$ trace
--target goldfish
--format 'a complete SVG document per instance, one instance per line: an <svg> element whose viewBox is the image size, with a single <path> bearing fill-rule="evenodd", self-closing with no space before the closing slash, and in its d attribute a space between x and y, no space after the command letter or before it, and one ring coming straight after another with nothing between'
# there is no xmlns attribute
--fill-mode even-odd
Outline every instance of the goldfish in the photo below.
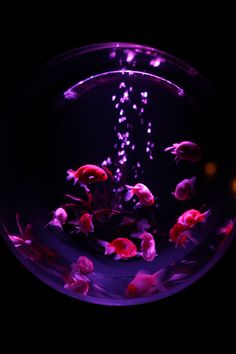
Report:
<svg viewBox="0 0 236 354"><path fill-rule="evenodd" d="M165 273L165 269L161 269L163 270L158 271L153 274L148 274L144 271L142 270L137 273L134 278L129 284L124 294L128 297L140 297L152 295L158 291L164 292L166 289L163 283L163 277Z"/></svg>
<svg viewBox="0 0 236 354"><path fill-rule="evenodd" d="M16 220L19 233L20 234L14 235L9 233L5 225L2 223L3 228L7 235L10 240L16 248L21 246L24 245L31 245L32 241L32 226L31 224L27 224L27 225L24 232L20 223L20 216L18 212L16 215Z"/></svg>
<svg viewBox="0 0 236 354"><path fill-rule="evenodd" d="M182 224L182 225L187 227L190 228L194 227L197 223L201 223L205 221L207 217L210 213L211 211L209 210L204 213L200 213L199 211L194 209L190 209L182 214L178 219L178 223Z"/></svg>
<svg viewBox="0 0 236 354"><path fill-rule="evenodd" d="M110 255L114 253L115 253L114 259L117 260L121 259L125 260L129 258L135 257L137 254L137 249L134 243L128 239L126 238L117 238L111 242L108 242L100 240L99 239L98 243L105 248L105 255Z"/></svg>
<svg viewBox="0 0 236 354"><path fill-rule="evenodd" d="M139 201L136 205L136 207L149 206L153 205L154 203L154 197L152 193L150 191L145 185L141 183L138 183L134 186L127 185L125 186L128 190L128 191L125 196L125 201L129 201L135 194L138 197Z"/></svg>
<svg viewBox="0 0 236 354"><path fill-rule="evenodd" d="M141 223L141 227L139 231L131 234L131 237L135 237L140 239L142 240L140 248L141 248L141 252L138 252L137 256L142 256L144 260L149 261L149 262L154 260L157 255L156 251L156 247L154 238L152 234L146 231L146 230L149 226L145 219L144 222L139 222L139 226Z"/></svg>
<svg viewBox="0 0 236 354"><path fill-rule="evenodd" d="M182 141L184 142L176 143L175 143L171 146L164 149L164 151L167 151L172 150L171 153L175 155L176 155L175 159L177 163L180 159L189 161L194 162L196 162L200 160L201 158L201 150L199 146L195 143L188 141Z"/></svg>
<svg viewBox="0 0 236 354"><path fill-rule="evenodd" d="M194 185L196 181L196 177L192 177L191 179L185 179L178 183L176 187L175 192L172 192L172 194L176 199L180 201L184 201L189 199L193 196L194 192Z"/></svg>
<svg viewBox="0 0 236 354"><path fill-rule="evenodd" d="M47 224L49 225L56 228L60 230L62 230L62 226L66 223L67 217L67 213L64 208L59 208L54 212L53 213L53 217L51 221Z"/></svg>
<svg viewBox="0 0 236 354"><path fill-rule="evenodd" d="M94 225L92 219L93 219L93 215L88 213L84 213L80 218L78 221L73 221L69 223L75 225L76 225L76 232L80 233L78 232L85 233L87 237L89 232L94 232Z"/></svg>
<svg viewBox="0 0 236 354"><path fill-rule="evenodd" d="M82 275L86 275L92 272L93 272L94 267L93 263L88 257L84 256L80 256L77 260L76 263L72 264L72 273L78 273Z"/></svg>
<svg viewBox="0 0 236 354"><path fill-rule="evenodd" d="M169 237L170 242L174 242L175 243L175 247L181 246L182 247L186 247L186 243L190 240L196 243L196 241L192 238L190 230L180 223L176 223L170 230L169 235L170 239Z"/></svg>
<svg viewBox="0 0 236 354"><path fill-rule="evenodd" d="M236 222L235 217L234 219L230 219L225 226L219 228L218 233L218 234L222 234L226 236L229 236L232 232L235 225L235 220Z"/></svg>
<svg viewBox="0 0 236 354"><path fill-rule="evenodd" d="M100 182L108 180L108 176L104 169L97 166L88 164L89 165L86 165L82 166L75 171L71 169L70 168L67 172L68 175L66 179L67 181L73 179L74 181L74 185L79 182L81 184L86 186L87 184Z"/></svg>
<svg viewBox="0 0 236 354"><path fill-rule="evenodd" d="M141 235L142 242L141 243L141 251L138 255L142 256L145 261L153 261L157 255L156 250L155 242L154 238L151 233L145 232Z"/></svg>
<svg viewBox="0 0 236 354"><path fill-rule="evenodd" d="M90 282L89 279L76 273L74 276L69 275L69 276L66 277L66 281L64 287L66 289L71 290L75 290L80 293L84 295L87 295L88 292L90 287L89 282Z"/></svg>

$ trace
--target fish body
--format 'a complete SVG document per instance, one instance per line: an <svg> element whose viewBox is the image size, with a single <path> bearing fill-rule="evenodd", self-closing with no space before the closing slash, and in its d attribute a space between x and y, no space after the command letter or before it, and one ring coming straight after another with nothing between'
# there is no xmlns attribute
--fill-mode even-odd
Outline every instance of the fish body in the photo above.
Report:
<svg viewBox="0 0 236 354"><path fill-rule="evenodd" d="M84 233L85 233L87 237L89 232L94 232L93 215L88 213L84 213L80 218L78 221L73 221L69 223L75 225L76 225L76 232L79 233L79 232Z"/></svg>
<svg viewBox="0 0 236 354"><path fill-rule="evenodd" d="M78 273L82 275L86 275L92 273L94 268L93 262L87 257L85 256L81 256L77 259L76 263L72 264L72 270L76 273Z"/></svg>
<svg viewBox="0 0 236 354"><path fill-rule="evenodd" d="M55 228L61 231L63 226L66 222L67 218L67 213L64 208L59 208L53 213L53 217L52 219L48 224L47 226L50 226Z"/></svg>
<svg viewBox="0 0 236 354"><path fill-rule="evenodd" d="M185 179L178 183L175 189L175 192L172 192L172 194L177 200L181 201L185 201L192 198L193 195L195 191L194 189L194 185L196 181L196 177L192 177L191 179Z"/></svg>
<svg viewBox="0 0 236 354"><path fill-rule="evenodd" d="M126 238L120 238L122 237L114 239L112 242L108 242L100 240L99 239L98 243L105 248L105 255L110 255L115 253L115 255L114 259L116 260L123 259L125 260L129 258L135 257L137 254L137 248L133 242Z"/></svg>
<svg viewBox="0 0 236 354"><path fill-rule="evenodd" d="M108 176L104 169L95 165L87 164L89 165L86 165L82 166L75 171L71 169L70 168L67 172L68 175L66 179L69 180L73 179L74 180L74 184L79 183L80 183L85 186L91 183L94 183L106 181L108 178Z"/></svg>
<svg viewBox="0 0 236 354"><path fill-rule="evenodd" d="M165 151L171 151L172 154L176 155L176 161L183 160L194 162L198 162L201 158L201 150L199 146L197 144L190 141L185 141L178 143L174 143L172 146L165 148L164 152Z"/></svg>
<svg viewBox="0 0 236 354"><path fill-rule="evenodd" d="M148 296L155 293L159 291L166 291L165 287L163 283L163 277L165 273L164 269L159 271L152 274L148 274L144 271L140 270L135 276L128 286L125 293L126 297L131 297L129 298L138 297L143 297Z"/></svg>
<svg viewBox="0 0 236 354"><path fill-rule="evenodd" d="M148 187L141 183L138 183L134 186L126 185L126 187L128 190L125 196L125 201L129 201L135 194L138 197L139 201L136 205L136 207L151 206L154 204L154 197L153 195L148 188Z"/></svg>
<svg viewBox="0 0 236 354"><path fill-rule="evenodd" d="M182 214L178 219L178 223L188 228L192 228L193 227L198 223L200 223L205 222L205 221L207 217L210 213L210 210L206 211L207 212L202 213L195 209L190 209Z"/></svg>

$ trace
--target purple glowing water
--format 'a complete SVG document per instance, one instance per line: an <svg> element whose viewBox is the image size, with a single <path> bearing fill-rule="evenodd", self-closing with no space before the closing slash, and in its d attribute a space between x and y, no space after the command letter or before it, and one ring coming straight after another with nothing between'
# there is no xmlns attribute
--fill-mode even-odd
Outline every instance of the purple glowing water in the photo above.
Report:
<svg viewBox="0 0 236 354"><path fill-rule="evenodd" d="M216 261L231 242L235 231L227 238L217 234L217 230L232 216L235 202L231 195L222 194L230 175L214 175L210 178L205 173L205 165L211 161L220 167L222 163L219 156L219 137L222 132L215 130L212 136L212 125L219 116L225 114L225 109L215 92L192 68L167 55L150 48L125 44L106 44L96 47L88 47L59 58L43 69L37 77L31 82L18 94L17 101L10 113L15 124L13 129L10 121L5 123L6 140L10 133L13 144L4 164L4 170L9 171L9 176L1 182L5 187L1 195L4 205L1 212L4 221L12 231L16 230L13 221L15 212L20 210L24 220L33 222L33 233L36 245L32 256L25 247L12 249L22 263L41 279L58 290L86 301L114 305L128 305L156 300L174 293L196 280ZM95 231L87 236L73 233L73 228L66 225L61 233L43 227L50 221L50 212L73 201L63 195L74 194L81 198L87 198L83 188L65 182L66 172L69 168L75 169L88 163L108 167L114 177L106 182L89 186L93 199L92 207L83 210L94 215ZM99 238L110 242L117 237L129 237L139 220L145 220L150 225L149 230L155 239L158 256L151 263L137 257L123 261L116 261L110 256L104 256L104 252L97 242ZM208 209L213 210L206 222L196 226L192 232L192 236L198 244L189 242L186 248L175 248L174 244L169 242L169 231L183 212L192 208L204 211ZM143 270L151 275L161 269L165 270L163 280L164 288L149 296L130 299L125 297L125 290L138 271ZM80 256L88 256L94 262L94 271L88 275L90 287L86 296L64 287L66 275L70 272L70 266ZM198 164L183 160L176 164L173 155L163 152L166 147L185 140L195 141L204 150L202 159ZM137 197L125 202L126 184L134 185L143 182L151 191L155 198L154 206L136 209ZM184 202L176 200L171 193L180 181L196 175L196 190L193 198ZM116 210L117 214L101 216L98 212L102 209ZM132 239L139 249L141 240ZM21 189L12 181L19 180ZM31 160L32 150L36 160ZM225 151L231 150L225 145Z"/></svg>

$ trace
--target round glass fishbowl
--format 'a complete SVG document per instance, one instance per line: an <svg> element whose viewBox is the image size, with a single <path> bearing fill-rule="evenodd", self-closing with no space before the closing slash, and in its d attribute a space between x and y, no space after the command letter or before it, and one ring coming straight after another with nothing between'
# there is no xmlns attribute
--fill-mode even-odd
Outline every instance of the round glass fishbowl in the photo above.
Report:
<svg viewBox="0 0 236 354"><path fill-rule="evenodd" d="M105 43L83 47L58 56L32 74L17 91L8 106L1 123L2 145L1 204L1 233L13 253L30 272L56 290L83 301L105 305L132 305L155 301L180 291L198 279L216 263L230 244L235 234L235 221L234 216L236 187L230 155L233 145L230 140L222 144L220 138L226 134L230 115L221 97L206 79L193 68L172 56L155 49L140 45L123 43Z"/></svg>

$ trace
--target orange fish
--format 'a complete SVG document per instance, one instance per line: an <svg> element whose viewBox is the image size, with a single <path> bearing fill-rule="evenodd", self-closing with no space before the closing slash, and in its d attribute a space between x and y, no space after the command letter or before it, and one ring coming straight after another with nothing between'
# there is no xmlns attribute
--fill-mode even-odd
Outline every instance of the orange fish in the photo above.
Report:
<svg viewBox="0 0 236 354"><path fill-rule="evenodd" d="M84 256L80 256L77 260L77 262L73 264L72 265L72 272L82 274L80 275L85 275L90 273L93 272L94 267L92 262L88 257Z"/></svg>
<svg viewBox="0 0 236 354"><path fill-rule="evenodd" d="M122 259L126 259L134 257L137 255L137 249L134 243L128 239L126 238L117 238L111 242L110 243L105 241L99 240L98 243L105 248L105 255L110 255L114 253L115 253L114 259L117 260Z"/></svg>
<svg viewBox="0 0 236 354"><path fill-rule="evenodd" d="M176 246L175 247L181 246L182 247L186 247L186 242L187 244L188 240L192 240L193 242L197 242L192 238L190 230L187 227L180 223L176 223L171 229L169 234L170 238L169 240L172 242L174 242Z"/></svg>
<svg viewBox="0 0 236 354"><path fill-rule="evenodd" d="M148 274L144 271L142 270L137 273L134 278L129 284L126 290L125 295L128 297L139 297L148 296L155 293L159 291L163 292L167 290L166 289L163 283L163 277L165 273L165 269L161 269L163 270L158 271L153 274Z"/></svg>
<svg viewBox="0 0 236 354"><path fill-rule="evenodd" d="M199 211L194 209L190 209L182 214L178 219L178 223L179 223L188 228L190 228L194 227L197 223L201 223L205 221L207 217L210 213L211 211L209 210L204 213L199 212Z"/></svg>
<svg viewBox="0 0 236 354"><path fill-rule="evenodd" d="M138 183L134 186L126 185L126 187L128 190L128 191L125 196L125 201L129 201L135 194L138 197L139 201L136 205L136 207L149 206L153 205L154 203L154 197L152 193L150 191L145 185L141 183Z"/></svg>
<svg viewBox="0 0 236 354"><path fill-rule="evenodd" d="M97 166L88 164L88 165L81 166L80 168L75 171L71 169L70 168L67 172L68 175L66 179L69 180L74 179L74 185L79 182L80 183L86 186L87 184L105 181L108 179L108 176L104 169Z"/></svg>
<svg viewBox="0 0 236 354"><path fill-rule="evenodd" d="M76 232L79 233L79 232L84 233L85 233L87 237L89 232L94 232L94 225L92 219L93 219L93 215L88 213L84 213L80 218L78 221L71 221L70 224L76 225Z"/></svg>

